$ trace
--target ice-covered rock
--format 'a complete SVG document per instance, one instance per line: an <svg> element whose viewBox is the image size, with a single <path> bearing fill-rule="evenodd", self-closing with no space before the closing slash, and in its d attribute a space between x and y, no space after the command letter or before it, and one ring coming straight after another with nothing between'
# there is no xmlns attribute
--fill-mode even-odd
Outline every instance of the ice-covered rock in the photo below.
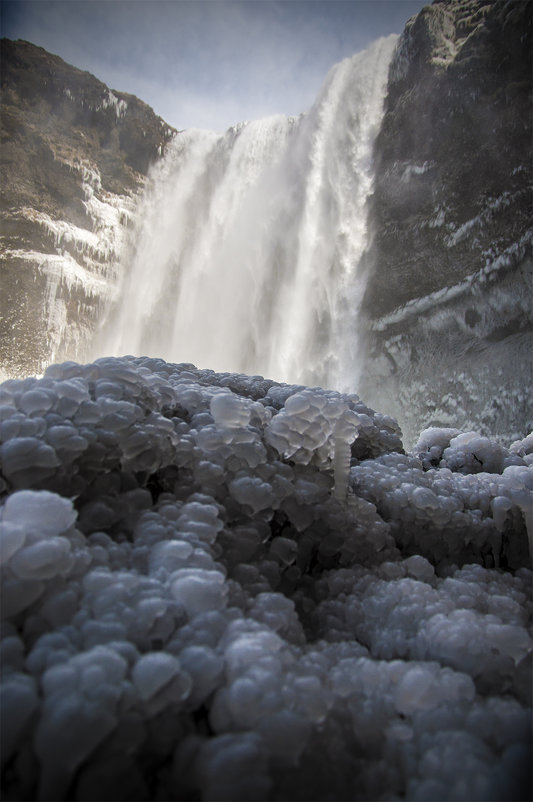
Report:
<svg viewBox="0 0 533 802"><path fill-rule="evenodd" d="M6 789L12 798L178 798L217 799L429 798L479 799L526 800L531 732L531 574L527 535L532 485L528 438L506 448L476 434L437 429L424 431L412 453L404 454L395 423L365 406L356 396L279 384L257 377L220 374L152 359L130 357L51 366L44 378L7 383L1 387L2 489L0 509L2 718ZM54 459L40 466L41 447L53 449Z"/></svg>
<svg viewBox="0 0 533 802"><path fill-rule="evenodd" d="M147 105L132 95L116 94L90 74L65 63L62 59L27 41L2 40L3 110L1 124L6 156L0 258L2 262L3 290L0 300L0 375L18 376L41 371L50 361L87 353L92 345L96 325L114 291L122 270L120 259L145 181L149 164L159 159L176 132L155 115ZM44 388L37 392L30 388L21 402L25 411L44 412L49 404ZM84 398L67 390L60 405L63 413L74 409ZM15 126L18 135L13 136L11 125ZM27 304L30 286L31 302Z"/></svg>
<svg viewBox="0 0 533 802"><path fill-rule="evenodd" d="M386 410L399 421L408 445L415 442L421 427L471 429L507 445L531 430L533 284L531 280L531 127L530 98L531 6L527 3L488 2L481 0L429 2L407 22L392 60L383 122L375 144L375 182L370 204L374 235L369 248L367 285L361 309L365 319L365 351L358 391L374 408ZM505 76L499 66L506 64Z"/></svg>

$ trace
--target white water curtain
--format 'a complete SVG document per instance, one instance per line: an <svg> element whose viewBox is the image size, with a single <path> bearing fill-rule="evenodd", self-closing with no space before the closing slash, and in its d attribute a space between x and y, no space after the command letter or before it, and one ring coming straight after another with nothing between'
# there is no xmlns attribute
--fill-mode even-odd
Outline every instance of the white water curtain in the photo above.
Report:
<svg viewBox="0 0 533 802"><path fill-rule="evenodd" d="M367 242L367 200L372 188L372 148L381 120L389 65L398 37L380 39L367 50L339 63L331 70L311 111L295 119L277 116L236 126L223 135L195 130L178 134L166 158L154 168L138 217L138 223L125 258L125 280L118 293L118 305L110 310L99 351L109 354L153 355L174 362L191 362L202 368L262 375L280 381L320 385L342 390L353 390L357 374L357 313L363 289L358 267Z"/></svg>

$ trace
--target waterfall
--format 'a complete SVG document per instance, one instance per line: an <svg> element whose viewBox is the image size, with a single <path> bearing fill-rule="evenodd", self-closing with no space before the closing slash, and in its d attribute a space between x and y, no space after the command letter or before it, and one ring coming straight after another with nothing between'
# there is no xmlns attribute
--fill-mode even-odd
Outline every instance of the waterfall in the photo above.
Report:
<svg viewBox="0 0 533 802"><path fill-rule="evenodd" d="M380 124L389 64L398 37L390 36L332 68L311 111L296 118L278 116L237 125L224 134L195 130L179 133L164 160L154 168L139 211L137 227L126 258L126 278L105 325L100 352L117 355L128 353L161 357L172 362L192 362L201 368L261 375L283 382L313 384L353 391L358 369L357 346L357 314L365 282L359 265L368 240L367 200L372 189L372 148Z"/></svg>

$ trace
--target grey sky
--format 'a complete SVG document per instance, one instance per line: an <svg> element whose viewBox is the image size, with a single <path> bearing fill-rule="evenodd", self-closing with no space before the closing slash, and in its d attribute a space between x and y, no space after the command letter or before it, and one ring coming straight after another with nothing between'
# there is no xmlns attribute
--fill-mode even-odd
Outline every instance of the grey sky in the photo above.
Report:
<svg viewBox="0 0 533 802"><path fill-rule="evenodd" d="M401 32L407 19L427 4L417 0L2 0L2 36L25 39L43 47L81 69L88 70L112 88L132 93L151 105L167 122L178 128L202 127L221 131L239 121L267 116L274 113L297 114L310 107L328 70L334 63L367 47L377 37Z"/></svg>

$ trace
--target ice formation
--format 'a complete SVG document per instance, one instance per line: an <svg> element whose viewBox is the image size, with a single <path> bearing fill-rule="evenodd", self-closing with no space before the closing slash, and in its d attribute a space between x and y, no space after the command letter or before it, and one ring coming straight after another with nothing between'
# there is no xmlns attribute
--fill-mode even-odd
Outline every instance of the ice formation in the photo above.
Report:
<svg viewBox="0 0 533 802"><path fill-rule="evenodd" d="M405 454L396 422L371 410L357 397L236 374L221 374L155 359L130 357L50 366L43 379L10 380L0 386L1 485L0 554L2 580L1 687L3 786L6 799L79 800L342 800L527 800L531 743L531 573L526 524L531 520L533 435L506 448L476 433L426 429L411 453Z"/></svg>
<svg viewBox="0 0 533 802"><path fill-rule="evenodd" d="M68 355L73 358L86 358L93 336L96 321L116 291L123 268L120 259L127 237L127 229L134 217L137 199L135 191L125 189L123 195L111 192L102 187L102 178L97 168L77 156L70 158L54 153L54 159L65 172L73 173L79 181L87 223L86 229L66 220L54 219L44 212L24 206L15 215L20 226L25 221L40 228L41 250L23 248L3 250L5 257L30 267L37 280L45 280L44 316L46 324L49 358L46 364ZM95 306L93 316L86 320L68 314L73 295ZM8 377L0 365L0 380ZM119 105L116 109L118 117L124 107Z"/></svg>

